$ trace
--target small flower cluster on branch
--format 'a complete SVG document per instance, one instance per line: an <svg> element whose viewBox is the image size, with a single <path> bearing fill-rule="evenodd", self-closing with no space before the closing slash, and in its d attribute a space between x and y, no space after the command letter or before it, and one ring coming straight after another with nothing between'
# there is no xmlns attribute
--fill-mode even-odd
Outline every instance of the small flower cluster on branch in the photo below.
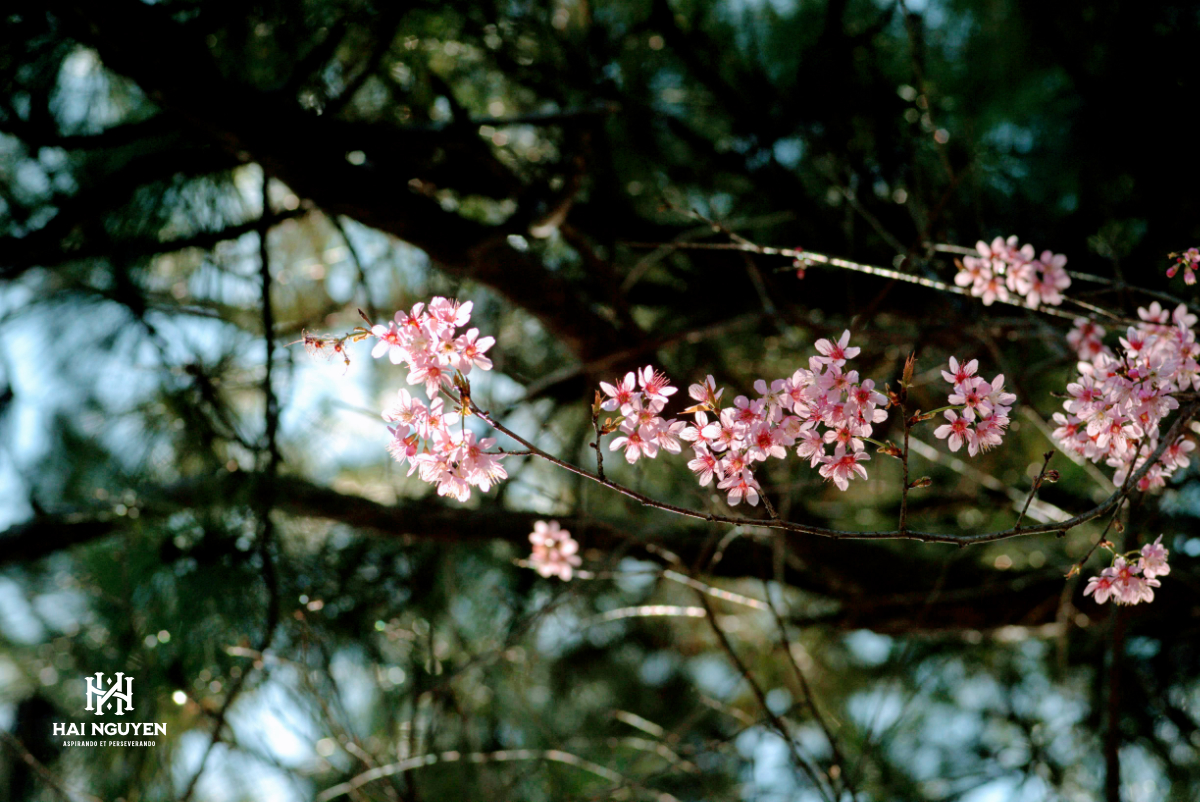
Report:
<svg viewBox="0 0 1200 802"><path fill-rule="evenodd" d="M687 464L703 487L715 482L732 506L744 502L757 506L761 488L754 476L755 463L785 457L792 447L827 479L845 491L854 475L867 478L863 462L870 460L862 439L871 436L871 427L887 419L887 397L877 391L872 380L859 381L858 371L845 371L846 361L857 356L860 349L850 346L850 330L836 341L817 340L817 355L809 360L809 370L799 369L790 377L755 381L756 397L738 395L731 406L720 407L723 390L717 390L712 375L687 390L697 404L687 410L696 416L693 424L649 418L649 424L637 423L646 416L629 374L621 385L600 384L609 397L605 409L624 402L629 408L622 426L623 436L613 441L611 448L625 448L628 460L631 448L637 448L636 454L648 455L645 446L629 442L635 429L641 441L677 453L679 439L691 445L693 459Z"/></svg>
<svg viewBox="0 0 1200 802"><path fill-rule="evenodd" d="M435 296L427 308L419 302L408 313L397 312L392 323L372 327L370 334L379 339L371 353L377 358L387 355L392 363L408 366L408 385L423 384L429 399L428 404L401 388L396 402L383 413L392 435L387 451L400 463L410 463L409 476L416 470L423 481L437 485L437 494L467 501L473 486L485 492L508 475L500 461L504 454L488 451L496 445L493 437L480 439L466 427L451 428L461 420L458 412L445 410L441 390L454 386L454 377L465 376L474 368L489 370L493 364L484 354L495 343L492 337L479 337L479 329L472 328L460 335L456 331L469 322L472 305Z"/></svg>
<svg viewBox="0 0 1200 802"><path fill-rule="evenodd" d="M642 456L653 459L661 448L670 453L680 453L679 434L685 424L674 419L667 421L658 415L665 407L669 397L678 391L670 385L666 377L651 366L647 366L636 373L630 372L616 384L601 382L601 388L608 397L600 403L600 409L619 412L623 417L619 426L620 435L610 443L610 450L623 449L626 460L632 465Z"/></svg>
<svg viewBox="0 0 1200 802"><path fill-rule="evenodd" d="M1103 330L1079 320L1071 342L1080 351L1079 376L1067 386L1068 397L1064 403L1065 412L1055 413L1053 437L1062 448L1097 463L1102 462L1116 469L1114 480L1119 485L1157 449L1161 420L1180 405L1172 393L1200 388L1200 349L1193 327L1198 319L1181 303L1171 315L1156 302L1149 307L1137 310L1142 323L1129 327L1116 352L1101 342ZM1138 482L1138 489L1143 491L1164 486L1166 480L1176 469L1186 467L1195 444L1180 436Z"/></svg>
<svg viewBox="0 0 1200 802"><path fill-rule="evenodd" d="M1184 283L1190 286L1196 283L1196 270L1200 268L1200 249L1192 247L1181 254L1171 254L1176 260L1167 271L1168 278L1173 278L1182 267L1184 273Z"/></svg>
<svg viewBox="0 0 1200 802"><path fill-rule="evenodd" d="M889 400L870 379L861 380L857 372L845 367L861 350L849 345L850 332L846 330L838 340L819 339L808 369L799 369L787 378L754 381L757 397L737 396L731 406L720 406L724 390L717 390L712 376L689 387L695 421L686 424L659 416L675 389L651 365L614 383L602 382L595 410L620 411L621 419L606 421L601 433L620 432L608 447L613 451L621 449L631 464L642 458L655 458L660 450L679 454L681 440L691 445L693 457L687 464L703 487L715 482L732 507L744 501L756 507L762 490L754 475L754 466L771 458L783 459L791 449L843 492L855 477L868 478L864 463L871 459L865 448L875 425L887 420ZM942 373L953 386L945 416L949 423L935 431L937 438L948 438L952 452L966 445L971 456L1000 444L1015 396L1005 391L1003 374L988 382L974 375L979 364L974 360L961 365L951 357L950 372ZM901 455L894 447L886 447L887 454ZM928 420L934 413L928 413L919 420Z"/></svg>
<svg viewBox="0 0 1200 802"><path fill-rule="evenodd" d="M998 236L990 244L980 241L975 245L979 256L964 256L954 282L961 287L969 287L973 296L982 298L984 305L990 305L997 300L1008 302L1011 295L1023 298L1028 307L1035 308L1041 305L1060 305L1063 300L1062 291L1070 287L1071 279L1065 269L1066 256L1045 250L1037 257L1031 244L1018 247L1018 239L1015 235L1004 239Z"/></svg>
<svg viewBox="0 0 1200 802"><path fill-rule="evenodd" d="M1102 604L1111 598L1116 604L1129 605L1154 601L1154 589L1162 584L1156 578L1169 574L1170 568L1167 562L1169 552L1162 544L1161 534L1154 542L1144 545L1140 551L1115 557L1112 565L1102 571L1100 575L1091 577L1084 591L1085 596L1092 595L1096 602Z"/></svg>
<svg viewBox="0 0 1200 802"><path fill-rule="evenodd" d="M970 456L999 445L1010 422L1008 415L1016 399L1016 395L1003 391L1004 375L999 373L990 383L976 375L978 360L972 360L961 365L954 356L949 361L949 371L942 371L942 376L953 388L948 398L949 404L962 409L961 416L953 409L945 409L944 416L948 422L935 430L935 437L948 440L949 449L955 453L965 444Z"/></svg>
<svg viewBox="0 0 1200 802"><path fill-rule="evenodd" d="M578 553L579 545L571 536L569 531L562 529L558 521L554 520L547 522L538 520L534 525L534 531L528 536L533 548L528 564L543 577L558 576L561 580L568 581L572 578L574 568L578 568L582 562Z"/></svg>

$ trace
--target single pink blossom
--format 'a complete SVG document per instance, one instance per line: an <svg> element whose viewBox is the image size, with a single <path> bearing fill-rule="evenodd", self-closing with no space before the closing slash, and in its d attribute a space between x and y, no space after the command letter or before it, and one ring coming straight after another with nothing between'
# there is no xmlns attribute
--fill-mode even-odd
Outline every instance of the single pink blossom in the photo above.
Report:
<svg viewBox="0 0 1200 802"><path fill-rule="evenodd" d="M1144 545L1140 552L1140 557L1138 565L1144 577L1151 578L1168 575L1171 571L1167 561L1170 552L1162 544L1161 534L1154 542Z"/></svg>
<svg viewBox="0 0 1200 802"><path fill-rule="evenodd" d="M934 432L934 436L939 439L948 439L948 446L952 452L956 452L966 443L969 453L973 456L978 449L974 431L970 427L970 422L967 418L958 416L954 410L946 410L943 415L949 423L940 426Z"/></svg>
<svg viewBox="0 0 1200 802"><path fill-rule="evenodd" d="M600 387L609 398L603 401L601 408L610 411L620 410L622 414L628 414L628 409L635 394L640 395L636 390L636 380L634 372L628 372L620 382L614 385L604 382L600 382Z"/></svg>
<svg viewBox="0 0 1200 802"><path fill-rule="evenodd" d="M371 352L372 358L378 358L386 354L392 364L399 364L407 359L407 353L402 343L400 332L394 322L390 322L386 325L377 325L372 327L371 332L378 340Z"/></svg>
<svg viewBox="0 0 1200 802"><path fill-rule="evenodd" d="M1115 594L1115 589L1113 580L1110 576L1106 575L1107 569L1106 572L1090 578L1084 591L1084 596L1093 595L1096 602L1102 604Z"/></svg>
<svg viewBox="0 0 1200 802"><path fill-rule="evenodd" d="M848 488L849 482L856 473L865 479L869 476L861 463L870 459L870 455L865 451L852 451L848 452L842 444L838 444L835 448L833 455L823 457L822 462L826 463L819 469L819 473L826 478L832 480L839 489L844 491Z"/></svg>
<svg viewBox="0 0 1200 802"><path fill-rule="evenodd" d="M857 347L848 347L851 332L847 329L836 342L832 342L828 339L820 339L815 343L816 350L823 356L815 358L820 362L833 365L842 366L849 359L853 358L859 354L861 349Z"/></svg>
<svg viewBox="0 0 1200 802"><path fill-rule="evenodd" d="M654 370L653 366L647 366L638 372L638 381L644 394L656 411L661 411L667 403L670 396L676 393L677 389L669 384L669 380L665 375Z"/></svg>
<svg viewBox="0 0 1200 802"><path fill-rule="evenodd" d="M752 506L757 506L759 499L758 486L750 470L744 468L734 473L728 474L726 478L718 483L717 487L728 491L727 498L729 506L737 506L744 499Z"/></svg>
<svg viewBox="0 0 1200 802"><path fill-rule="evenodd" d="M479 330L471 327L466 334L455 340L456 352L455 365L464 375L468 374L473 366L483 370L490 370L493 366L492 361L484 355L495 343L495 339L489 335L479 339Z"/></svg>
<svg viewBox="0 0 1200 802"><path fill-rule="evenodd" d="M973 360L960 364L955 356L951 356L948 363L949 371L942 371L941 374L946 381L955 386L961 385L971 378L975 376L978 368L978 360Z"/></svg>

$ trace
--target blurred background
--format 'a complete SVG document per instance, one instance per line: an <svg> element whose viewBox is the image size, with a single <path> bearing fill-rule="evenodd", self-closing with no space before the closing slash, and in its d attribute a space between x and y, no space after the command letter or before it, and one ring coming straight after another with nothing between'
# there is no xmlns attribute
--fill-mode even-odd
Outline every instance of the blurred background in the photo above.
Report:
<svg viewBox="0 0 1200 802"><path fill-rule="evenodd" d="M1199 484L1195 468L1179 472L1162 494L1134 498L1114 539L1132 548L1163 533L1174 566L1153 604L1115 612L1083 598L1081 577L1062 578L1100 536L1101 525L967 549L911 542L853 543L710 525L655 512L539 461L508 459L509 481L464 505L442 499L388 460L382 411L405 381L403 371L350 345L349 364L304 353L303 331L341 333L438 294L474 301L473 325L496 338L493 372L472 380L475 401L550 452L591 467L589 402L597 383L653 361L682 388L711 372L732 396L806 366L816 339L853 328L861 375L896 384L906 355L917 352L915 399L927 409L946 402L939 372L949 355L980 359L984 375L1002 372L1021 403L1004 446L964 465L927 431L916 433L914 470L934 483L911 499L910 523L925 530L971 532L1010 526L1050 444L1046 424L1075 365L1064 338L1071 321L856 273L811 267L800 281L789 259L668 245L730 241L688 209L768 246L801 247L951 282L953 261L925 246L1014 234L1111 283L1076 282L1070 294L1129 317L1144 300L1128 283L1166 292L1168 256L1200 238L1195 52L1200 16L1194 3L919 0L685 0L514 2L8 0L0 21L0 799L309 800L378 766L380 777L345 792L353 800L1156 800L1200 797ZM856 531L895 527L900 464L877 455L866 480L842 494L793 457L759 476L780 512L793 520ZM84 721L84 676L134 676L135 720L168 723L154 748L64 748L51 723ZM701 511L729 511L676 457L629 467L612 454L610 476L653 497ZM573 533L595 578L564 583L521 567L534 521L555 518ZM1111 491L1108 474L1054 456L1064 480L1044 490L1031 520L1084 510ZM674 565L696 571L701 582L778 608L709 596L706 616L694 589L663 573ZM875 436L896 438L895 416Z"/></svg>

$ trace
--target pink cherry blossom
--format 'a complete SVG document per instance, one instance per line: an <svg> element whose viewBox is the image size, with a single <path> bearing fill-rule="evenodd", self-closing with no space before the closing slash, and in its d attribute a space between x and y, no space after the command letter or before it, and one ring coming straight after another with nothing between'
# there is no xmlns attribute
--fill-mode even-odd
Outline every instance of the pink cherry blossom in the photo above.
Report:
<svg viewBox="0 0 1200 802"><path fill-rule="evenodd" d="M833 455L821 458L824 465L820 468L819 473L826 478L832 480L840 490L846 490L851 479L857 474L863 478L867 479L867 472L861 463L870 459L870 455L864 451L852 451L848 452L842 444L838 444L835 448Z"/></svg>
<svg viewBox="0 0 1200 802"><path fill-rule="evenodd" d="M973 359L967 362L960 364L955 356L951 356L948 363L949 371L942 371L941 374L945 380L956 387L963 384L976 375L978 367L978 360Z"/></svg>
<svg viewBox="0 0 1200 802"><path fill-rule="evenodd" d="M1167 276L1172 279L1181 267L1184 271L1184 280L1187 285L1193 285L1197 282L1195 272L1200 266L1200 249L1192 247L1177 257L1176 260L1167 271Z"/></svg>
<svg viewBox="0 0 1200 802"><path fill-rule="evenodd" d="M372 326L371 333L379 340L373 348L371 354L373 358L378 358L386 354L392 364L401 364L407 357L407 353L402 343L400 332L395 322L389 322L386 326L382 325Z"/></svg>
<svg viewBox="0 0 1200 802"><path fill-rule="evenodd" d="M816 358L819 362L840 366L844 365L846 361L858 355L861 349L857 347L848 347L850 336L850 331L846 329L836 343L826 339L821 339L816 342L815 348L822 356Z"/></svg>
<svg viewBox="0 0 1200 802"><path fill-rule="evenodd" d="M610 411L620 410L622 414L628 414L628 410L636 389L636 380L634 372L630 372L616 385L604 382L600 383L601 390L610 397L602 402L601 408Z"/></svg>
<svg viewBox="0 0 1200 802"><path fill-rule="evenodd" d="M690 385L689 388L689 396L694 400L702 404L706 404L710 409L715 410L719 404L721 396L724 391L716 389L714 377L711 374L706 376L704 382Z"/></svg>
<svg viewBox="0 0 1200 802"><path fill-rule="evenodd" d="M718 483L717 487L728 491L727 499L729 506L738 506L743 499L752 506L757 506L759 496L757 483L749 469L744 468L738 471L728 474L726 478Z"/></svg>
<svg viewBox="0 0 1200 802"><path fill-rule="evenodd" d="M455 340L456 353L452 363L457 368L466 376L470 371L471 367L477 367L482 370L490 370L493 366L491 360L483 354L495 344L495 339L490 336L479 338L479 330L471 327L466 334Z"/></svg>
<svg viewBox="0 0 1200 802"><path fill-rule="evenodd" d="M967 445L969 454L974 456L978 449L974 431L970 426L970 422L967 418L958 416L955 410L946 410L943 414L948 423L937 428L934 432L935 437L941 439L948 439L948 446L952 452L957 452L963 445Z"/></svg>
<svg viewBox="0 0 1200 802"><path fill-rule="evenodd" d="M719 480L723 478L719 468L718 459L704 447L696 447L693 458L686 466L696 474L701 487L709 485L715 476Z"/></svg>
<svg viewBox="0 0 1200 802"><path fill-rule="evenodd" d="M613 439L609 445L610 450L624 449L627 462L634 465L641 457L654 458L657 454L659 448L656 437L656 430L644 426L638 427L633 425L628 420L621 424L621 436Z"/></svg>
<svg viewBox="0 0 1200 802"><path fill-rule="evenodd" d="M1161 534L1154 542L1144 545L1141 550L1138 566L1145 577L1150 578L1167 575L1171 572L1167 561L1170 552L1162 544Z"/></svg>
<svg viewBox="0 0 1200 802"><path fill-rule="evenodd" d="M428 309L429 316L443 325L451 328L464 326L470 319L470 315L473 305L470 301L460 304L455 300L448 299L441 297L434 297L430 303Z"/></svg>
<svg viewBox="0 0 1200 802"><path fill-rule="evenodd" d="M650 401L651 407L657 411L661 411L667 403L670 396L677 392L677 388L670 385L669 381L665 375L656 371L652 366L647 366L638 373L638 381L646 398Z"/></svg>
<svg viewBox="0 0 1200 802"><path fill-rule="evenodd" d="M1089 579L1084 591L1084 595L1094 595L1094 600L1101 605L1107 601L1116 593L1113 578L1107 574L1110 569L1106 569L1100 575L1094 576Z"/></svg>
<svg viewBox="0 0 1200 802"><path fill-rule="evenodd" d="M528 536L533 548L528 563L543 577L557 576L564 581L568 581L572 578L573 570L581 565L582 561L578 553L579 545L571 536L569 531L563 529L555 519L548 522L538 520L534 524L534 531Z"/></svg>
<svg viewBox="0 0 1200 802"><path fill-rule="evenodd" d="M1067 257L1044 250L1036 260L1034 247L1028 243L1019 247L1016 235L1006 238L996 237L990 244L979 240L975 248L979 256L969 255L962 259L960 272L955 276L955 284L961 287L970 287L971 294L982 299L985 306L997 301L1008 302L1011 294L1024 297L1024 303L1032 309L1042 305L1060 305L1063 300L1062 291L1070 287L1071 279L1065 268Z"/></svg>
<svg viewBox="0 0 1200 802"><path fill-rule="evenodd" d="M1138 311L1139 322L1125 331L1118 354L1101 343L1102 329L1081 319L1067 338L1077 350L1080 358L1077 378L1067 385L1066 414L1056 414L1054 438L1063 449L1095 462L1102 462L1115 469L1114 479L1118 484L1143 467L1146 455L1157 448L1161 421L1179 405L1176 394L1200 389L1200 348L1193 328L1195 319L1182 304L1170 315L1157 303ZM1162 457L1137 480L1139 489L1152 490L1163 486L1174 471L1189 464L1189 453L1196 446L1183 438L1169 445ZM1151 593L1149 584L1138 592Z"/></svg>

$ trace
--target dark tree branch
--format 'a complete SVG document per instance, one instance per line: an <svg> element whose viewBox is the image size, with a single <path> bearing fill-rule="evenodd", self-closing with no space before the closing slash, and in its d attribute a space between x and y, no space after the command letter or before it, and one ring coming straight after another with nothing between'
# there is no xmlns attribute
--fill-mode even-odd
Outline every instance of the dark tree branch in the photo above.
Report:
<svg viewBox="0 0 1200 802"><path fill-rule="evenodd" d="M57 264L78 257L102 255L111 241L104 225L104 215L121 205L141 186L179 176L197 176L228 169L237 165L237 159L216 149L180 146L137 157L93 186L85 188L61 202L57 214L43 227L25 236L0 239L0 280L15 278L34 267Z"/></svg>
<svg viewBox="0 0 1200 802"><path fill-rule="evenodd" d="M839 602L839 608L829 615L796 621L848 630L864 628L891 634L966 630L989 631L1008 626L1040 627L1056 621L1062 585L1061 571L1049 570L1025 573L997 572L968 561L958 564L931 604L929 587L913 587L913 579L922 577L923 554L894 551L883 545L779 534L787 539L784 582ZM278 477L275 510L293 518L335 521L368 535L450 545L497 540L511 542L520 554L528 547L528 535L544 514L512 511L487 504L477 509L451 509L432 501L410 501L390 506L359 496L341 493L296 477ZM84 515L46 517L12 527L0 535L0 566L31 561L121 532L127 521L106 510ZM656 561L658 556L642 544L651 542L676 554L684 564L694 564L703 552L708 526L672 526L669 531L645 526L635 532L593 517L557 516L565 529L588 532L583 546L604 553L621 552ZM254 503L251 490L257 484L238 473L213 481L200 481L140 494L148 503L141 511L142 525L165 519L182 508L245 507ZM758 577L763 560L771 559L770 543L744 536L731 543L710 575L732 578ZM1160 610L1191 603L1164 590L1155 606ZM1080 587L1075 602L1083 605Z"/></svg>
<svg viewBox="0 0 1200 802"><path fill-rule="evenodd" d="M104 5L58 0L51 6L74 36L98 49L107 67L131 78L156 102L239 158L260 162L266 171L333 214L343 214L420 247L448 273L488 285L538 317L548 330L580 358L591 359L632 342L581 298L566 279L545 269L530 253L512 246L506 237L523 232L487 226L445 211L433 194L440 187L507 197L518 193L520 184L479 142L473 131L454 138L448 133L437 143L442 159L421 160L404 142L404 132L384 124L347 124L303 112L283 99L230 83L219 74L206 47L160 9L134 0L118 0ZM346 160L350 150L363 150L368 161L355 165Z"/></svg>

